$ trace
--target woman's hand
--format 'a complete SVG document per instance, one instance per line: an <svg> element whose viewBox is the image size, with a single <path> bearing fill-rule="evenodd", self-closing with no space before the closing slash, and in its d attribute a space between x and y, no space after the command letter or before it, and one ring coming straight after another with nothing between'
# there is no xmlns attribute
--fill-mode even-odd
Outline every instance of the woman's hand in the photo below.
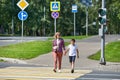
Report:
<svg viewBox="0 0 120 80"><path fill-rule="evenodd" d="M63 53L65 57L66 55L66 51L64 49Z"/></svg>

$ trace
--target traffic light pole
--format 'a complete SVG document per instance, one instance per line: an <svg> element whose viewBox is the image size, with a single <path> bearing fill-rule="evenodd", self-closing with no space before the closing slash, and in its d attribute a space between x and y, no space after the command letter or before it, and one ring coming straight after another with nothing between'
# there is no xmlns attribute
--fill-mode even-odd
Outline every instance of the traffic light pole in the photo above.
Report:
<svg viewBox="0 0 120 80"><path fill-rule="evenodd" d="M101 40L101 53L100 64L102 65L106 65L105 56L105 39L104 26L105 25L101 24L102 33ZM105 8L105 0L102 0L102 9Z"/></svg>

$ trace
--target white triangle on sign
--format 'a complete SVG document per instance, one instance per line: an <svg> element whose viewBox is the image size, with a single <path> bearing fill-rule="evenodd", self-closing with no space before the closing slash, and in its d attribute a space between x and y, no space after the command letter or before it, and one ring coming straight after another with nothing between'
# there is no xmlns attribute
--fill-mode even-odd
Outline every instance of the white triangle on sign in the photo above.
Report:
<svg viewBox="0 0 120 80"><path fill-rule="evenodd" d="M53 6L53 8L58 8L57 4L55 3Z"/></svg>

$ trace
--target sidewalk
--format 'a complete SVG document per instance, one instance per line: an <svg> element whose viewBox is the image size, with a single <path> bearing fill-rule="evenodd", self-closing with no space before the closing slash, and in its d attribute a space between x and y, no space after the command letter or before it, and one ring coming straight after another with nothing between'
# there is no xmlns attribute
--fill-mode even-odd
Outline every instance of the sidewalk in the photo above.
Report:
<svg viewBox="0 0 120 80"><path fill-rule="evenodd" d="M92 37L86 40L78 41L77 42L78 47L80 52L80 58L78 59L76 59L76 69L82 69L93 70L108 71L120 72L120 63L116 63L108 62L107 63L104 67L104 65L100 65L99 62L100 61L91 60L87 58L88 56L93 54L97 52L99 49L100 51L100 39L96 36L94 37ZM38 57L27 61L29 64L34 64L42 66L52 67L53 66L53 62L52 53L50 53L48 54L42 55ZM63 68L68 68L68 69L70 68L69 59L68 61L68 56L64 56L63 58L62 65ZM110 42L110 40L105 40L108 41Z"/></svg>

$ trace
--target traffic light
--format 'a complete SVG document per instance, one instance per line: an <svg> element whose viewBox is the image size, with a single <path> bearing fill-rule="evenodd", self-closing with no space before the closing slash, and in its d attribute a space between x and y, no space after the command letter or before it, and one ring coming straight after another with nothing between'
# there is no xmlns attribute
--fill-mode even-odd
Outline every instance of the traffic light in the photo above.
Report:
<svg viewBox="0 0 120 80"><path fill-rule="evenodd" d="M106 25L106 8L101 9L101 7L98 11L99 15L99 19L98 17L99 24L104 25Z"/></svg>

